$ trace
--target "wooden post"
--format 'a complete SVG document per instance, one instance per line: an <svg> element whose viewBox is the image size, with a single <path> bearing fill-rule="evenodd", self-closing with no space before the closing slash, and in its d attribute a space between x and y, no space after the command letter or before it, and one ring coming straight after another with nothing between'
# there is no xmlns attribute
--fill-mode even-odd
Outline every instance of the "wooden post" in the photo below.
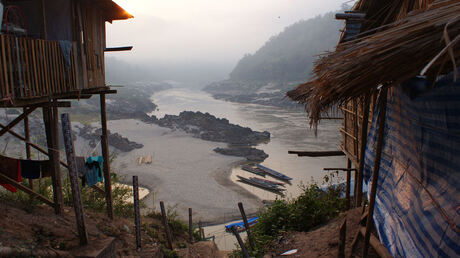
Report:
<svg viewBox="0 0 460 258"><path fill-rule="evenodd" d="M364 258L368 256L368 252L369 242L371 231L371 227L373 223L373 210L374 210L376 194L378 179L381 157L383 145L384 131L386 114L387 94L387 88L382 88L380 98L379 123L378 136L377 140L376 153L374 164L370 197L368 212L368 215L366 223L366 229L364 239L363 256Z"/></svg>
<svg viewBox="0 0 460 258"><path fill-rule="evenodd" d="M55 207L55 214L63 214L63 208L62 185L60 171L60 163L59 152L58 125L57 108L54 110L49 107L43 107L43 116L45 127L47 142L49 157L49 161L51 164L51 173L53 189L53 199Z"/></svg>
<svg viewBox="0 0 460 258"><path fill-rule="evenodd" d="M243 254L243 255L245 258L249 258L250 257L248 253L248 251L245 246L244 243L241 238L238 232L235 227L231 227L231 230L232 232L235 236L242 250Z"/></svg>
<svg viewBox="0 0 460 258"><path fill-rule="evenodd" d="M141 249L141 241L140 222L140 217L139 198L138 180L138 176L133 176L133 191L135 219L136 244L138 253Z"/></svg>
<svg viewBox="0 0 460 258"><path fill-rule="evenodd" d="M368 132L367 132L369 120L370 96L369 94L366 94L364 98L363 117L363 119L361 125L361 134L359 166L358 171L357 181L355 182L356 186L356 207L360 207L362 202L362 190L364 162L365 151L367 143L367 136Z"/></svg>
<svg viewBox="0 0 460 258"><path fill-rule="evenodd" d="M30 141L30 137L29 122L28 117L27 115L24 119L24 132L26 144L25 143L26 151L26 159L29 160L31 159L31 152ZM30 189L34 189L33 179L29 179L29 185ZM26 108L23 108L23 113L26 113Z"/></svg>
<svg viewBox="0 0 460 258"><path fill-rule="evenodd" d="M100 94L101 121L101 127L102 133L101 138L101 142L103 161L103 168L105 192L106 196L107 213L109 218L113 220L113 211L112 198L111 183L110 168L108 143L107 128L106 105L106 101L105 94Z"/></svg>
<svg viewBox="0 0 460 258"><path fill-rule="evenodd" d="M350 159L347 159L346 184L346 208L347 210L350 209L351 204L350 195L351 176L351 167L352 163ZM356 185L356 182L355 183Z"/></svg>
<svg viewBox="0 0 460 258"><path fill-rule="evenodd" d="M188 209L189 213L189 235L190 243L193 243L193 227L192 212L192 208L190 208Z"/></svg>
<svg viewBox="0 0 460 258"><path fill-rule="evenodd" d="M347 219L345 218L340 227L339 234L339 244L338 249L339 247L338 256L340 258L344 258L345 256L346 235L346 225Z"/></svg>
<svg viewBox="0 0 460 258"><path fill-rule="evenodd" d="M172 240L172 236L170 230L167 217L166 212L163 201L160 201L160 205L162 217L162 221L165 229L166 234L169 247L172 251L173 247Z"/></svg>
<svg viewBox="0 0 460 258"><path fill-rule="evenodd" d="M200 220L198 223L198 227L201 240L205 239L204 238L202 227L202 223Z"/></svg>
<svg viewBox="0 0 460 258"><path fill-rule="evenodd" d="M247 217L244 210L243 204L240 202L239 201L238 205L246 230L250 245L251 249L254 250L255 248L254 240L250 231L250 227L248 223Z"/></svg>
<svg viewBox="0 0 460 258"><path fill-rule="evenodd" d="M75 160L74 147L72 139L71 126L69 115L65 113L61 115L62 130L64 138L64 142L67 160L69 174L70 178L73 197L74 204L75 214L77 225L77 229L79 236L80 241L80 245L86 245L88 242L88 237L85 224L84 215L80 193L79 182L77 172L77 168Z"/></svg>

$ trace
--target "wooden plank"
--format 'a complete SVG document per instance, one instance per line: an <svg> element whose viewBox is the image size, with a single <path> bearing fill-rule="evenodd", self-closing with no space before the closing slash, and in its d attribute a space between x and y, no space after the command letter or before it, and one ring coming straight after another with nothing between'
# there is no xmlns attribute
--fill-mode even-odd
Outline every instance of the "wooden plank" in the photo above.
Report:
<svg viewBox="0 0 460 258"><path fill-rule="evenodd" d="M192 212L192 208L190 208L188 209L189 217L189 240L192 245L193 242L193 225Z"/></svg>
<svg viewBox="0 0 460 258"><path fill-rule="evenodd" d="M358 170L355 168L323 168L323 170L329 171L333 170L331 171L354 171Z"/></svg>
<svg viewBox="0 0 460 258"><path fill-rule="evenodd" d="M347 210L350 209L351 203L350 194L351 176L351 169L352 163L350 159L347 159L347 164L346 187L346 206Z"/></svg>
<svg viewBox="0 0 460 258"><path fill-rule="evenodd" d="M371 227L373 223L373 212L375 204L376 193L377 189L378 179L381 157L383 145L383 141L386 115L387 91L386 87L381 89L380 101L379 122L378 134L375 158L372 179L368 212L368 218L366 222L366 231L364 236L364 240L363 257L368 257L368 250L369 242L371 231Z"/></svg>
<svg viewBox="0 0 460 258"><path fill-rule="evenodd" d="M232 227L231 230L232 232L235 236L242 250L243 254L243 255L245 258L249 258L250 257L248 253L248 251L244 243L235 227Z"/></svg>
<svg viewBox="0 0 460 258"><path fill-rule="evenodd" d="M9 81L10 85L9 87L10 91L9 93L13 99L15 98L14 81L13 72L13 68L14 66L12 60L11 41L11 37L7 36L9 37L6 37L6 46L7 50L8 62L9 70L8 68L9 74Z"/></svg>
<svg viewBox="0 0 460 258"><path fill-rule="evenodd" d="M363 184L362 186L363 177L364 163L364 159L365 151L367 143L367 136L368 132L367 132L369 116L370 100L370 96L368 93L364 98L363 114L363 118L361 122L361 131L360 152L360 156L359 160L360 160L358 168L358 180L355 182L356 186L356 207L360 207L362 202L362 192Z"/></svg>
<svg viewBox="0 0 460 258"><path fill-rule="evenodd" d="M339 237L338 254L338 258L345 258L345 254L346 238L346 227L347 219L345 218L339 228Z"/></svg>
<svg viewBox="0 0 460 258"><path fill-rule="evenodd" d="M31 75L31 65L29 61L29 56L31 56L30 49L30 48L28 45L29 41L24 38L22 39L23 43L24 50L25 56L25 67L27 79L28 93L28 95L29 97L33 95L33 91L31 78L33 78Z"/></svg>
<svg viewBox="0 0 460 258"><path fill-rule="evenodd" d="M61 121L62 131L64 138L64 144L67 158L67 162L69 166L69 173L72 191L76 222L77 222L77 229L80 241L80 245L86 245L88 242L88 236L85 223L84 214L81 197L77 168L75 157L74 145L73 145L71 124L69 114L65 113L61 115Z"/></svg>
<svg viewBox="0 0 460 258"><path fill-rule="evenodd" d="M167 238L168 246L172 251L173 248L172 240L172 236L171 234L167 217L166 212L163 201L160 201L160 207L161 211L162 219L163 224Z"/></svg>
<svg viewBox="0 0 460 258"><path fill-rule="evenodd" d="M136 238L136 247L138 252L141 251L141 235L140 216L139 197L138 178L138 176L133 176L133 189L134 209L135 226Z"/></svg>
<svg viewBox="0 0 460 258"><path fill-rule="evenodd" d="M385 247L380 242L374 235L371 235L370 238L370 244L379 256L383 258L391 258L393 257ZM359 233L364 236L366 234L366 230L364 227L360 227Z"/></svg>
<svg viewBox="0 0 460 258"><path fill-rule="evenodd" d="M255 250L255 247L254 240L250 231L250 227L248 223L248 222L244 209L243 205L240 201L238 204L238 205L243 221L246 229L247 235L249 240L250 246L252 250Z"/></svg>
<svg viewBox="0 0 460 258"><path fill-rule="evenodd" d="M124 51L128 51L132 50L133 46L125 46L123 47L114 47L104 48L104 52L115 52Z"/></svg>
<svg viewBox="0 0 460 258"><path fill-rule="evenodd" d="M53 202L42 195L33 191L33 190L27 187L4 175L0 173L0 177L1 181L2 181L13 186L30 195L33 197L38 199L44 203L52 207L54 207L54 203Z"/></svg>
<svg viewBox="0 0 460 258"><path fill-rule="evenodd" d="M111 181L109 157L108 137L107 126L106 105L106 101L105 94L100 94L101 121L101 132L102 130L101 141L102 153L104 162L103 167L104 181L106 197L107 209L108 218L113 219L112 193L111 190Z"/></svg>
<svg viewBox="0 0 460 258"><path fill-rule="evenodd" d="M34 108L29 108L23 113L17 117L2 129L0 131L0 136L1 136L7 132L12 128L19 123L26 117L36 109L36 107L32 107Z"/></svg>
<svg viewBox="0 0 460 258"><path fill-rule="evenodd" d="M2 82L3 97L6 97L9 93L9 89L8 74L7 72L9 68L6 61L5 41L5 35L1 34L0 35L0 42L2 57L2 61L1 59L3 70L2 68L3 74L3 84Z"/></svg>
<svg viewBox="0 0 460 258"><path fill-rule="evenodd" d="M343 156L345 155L343 151L288 151L288 154L296 154L300 157L304 156L311 157L318 157L337 156Z"/></svg>

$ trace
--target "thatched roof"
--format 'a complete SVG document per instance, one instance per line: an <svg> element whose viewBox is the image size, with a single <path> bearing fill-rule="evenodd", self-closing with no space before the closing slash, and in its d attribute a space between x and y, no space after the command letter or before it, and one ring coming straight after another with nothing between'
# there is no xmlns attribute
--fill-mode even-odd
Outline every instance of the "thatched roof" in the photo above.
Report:
<svg viewBox="0 0 460 258"><path fill-rule="evenodd" d="M112 0L98 0L92 2L102 9L105 17L106 21L112 22L114 20L123 20L127 19L134 18L134 17Z"/></svg>
<svg viewBox="0 0 460 258"><path fill-rule="evenodd" d="M319 58L315 63L313 79L286 94L295 101L306 104L306 108L311 112L312 123L316 123L319 119L321 112L333 106L362 95L382 84L391 85L396 85L419 74L426 65L446 47L445 31L451 41L460 41L460 1L447 1L397 0L391 1L361 0L356 5L354 10L367 14L362 27L363 29L358 39L339 44L334 52L327 53ZM460 53L459 43L449 51L433 63L429 70L432 74L436 75L442 72L453 70L450 55L459 65Z"/></svg>

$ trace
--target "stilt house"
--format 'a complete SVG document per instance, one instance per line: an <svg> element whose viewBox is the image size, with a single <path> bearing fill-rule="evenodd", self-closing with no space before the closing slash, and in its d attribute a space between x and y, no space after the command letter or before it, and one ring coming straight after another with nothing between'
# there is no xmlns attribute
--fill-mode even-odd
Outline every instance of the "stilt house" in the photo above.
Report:
<svg viewBox="0 0 460 258"><path fill-rule="evenodd" d="M351 11L335 15L339 19L346 19L346 25L335 51L322 55L316 62L312 79L287 93L292 100L306 105L312 124L316 126L324 113L332 107L339 106L343 112L342 142L339 148L356 167L355 183L356 206L362 206L362 184L369 186L366 228L362 230L364 237L363 255L366 256L373 225L383 246L382 256L390 255L396 257L460 257L460 189L460 79L458 65L460 61L460 2L449 0L393 0L389 1L359 0Z"/></svg>
<svg viewBox="0 0 460 258"><path fill-rule="evenodd" d="M71 103L65 100L89 98L95 94L100 95L102 132L101 141L104 164L105 189L94 187L96 191L104 193L106 197L108 217L113 218L110 181L109 154L107 138L107 126L105 104L105 94L117 93L105 84L104 52L115 49L106 47L106 38L105 23L133 17L111 0L0 0L0 108L23 108L23 113L6 125L0 125L0 137L6 134L11 134L26 143L27 158L30 159L30 148L34 148L49 156L54 199L49 200L34 191L32 179L28 188L0 173L0 181L6 182L55 208L57 214L62 213L61 166L68 167L59 154L58 119L58 107L70 107ZM47 142L47 149L30 142L28 115L38 108L42 109ZM11 130L16 125L23 121L25 126L24 136Z"/></svg>

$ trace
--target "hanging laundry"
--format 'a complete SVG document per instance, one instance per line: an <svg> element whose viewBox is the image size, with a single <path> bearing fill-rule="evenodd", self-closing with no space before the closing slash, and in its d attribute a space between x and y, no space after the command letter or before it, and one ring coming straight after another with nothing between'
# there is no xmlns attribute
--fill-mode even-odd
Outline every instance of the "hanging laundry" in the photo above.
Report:
<svg viewBox="0 0 460 258"><path fill-rule="evenodd" d="M22 178L33 179L38 179L40 178L41 170L41 165L42 161L32 160L20 160L21 170L21 174Z"/></svg>
<svg viewBox="0 0 460 258"><path fill-rule="evenodd" d="M22 182L21 172L21 168L20 163L18 159L14 159L2 156L0 156L0 173L18 182ZM1 180L0 179L0 184L8 190L12 192L17 192L17 188Z"/></svg>
<svg viewBox="0 0 460 258"><path fill-rule="evenodd" d="M41 176L42 178L47 177L51 177L52 175L52 164L49 160L45 160L40 163Z"/></svg>
<svg viewBox="0 0 460 258"><path fill-rule="evenodd" d="M82 182L82 186L85 186L86 184L86 168L85 164L86 162L84 157L80 157L78 156L75 158L78 175L81 178Z"/></svg>
<svg viewBox="0 0 460 258"><path fill-rule="evenodd" d="M102 171L103 157L101 156L97 156L95 157L88 157L85 164L86 170L86 172L85 176L88 186L92 186L96 184L98 182L102 182L103 180Z"/></svg>

